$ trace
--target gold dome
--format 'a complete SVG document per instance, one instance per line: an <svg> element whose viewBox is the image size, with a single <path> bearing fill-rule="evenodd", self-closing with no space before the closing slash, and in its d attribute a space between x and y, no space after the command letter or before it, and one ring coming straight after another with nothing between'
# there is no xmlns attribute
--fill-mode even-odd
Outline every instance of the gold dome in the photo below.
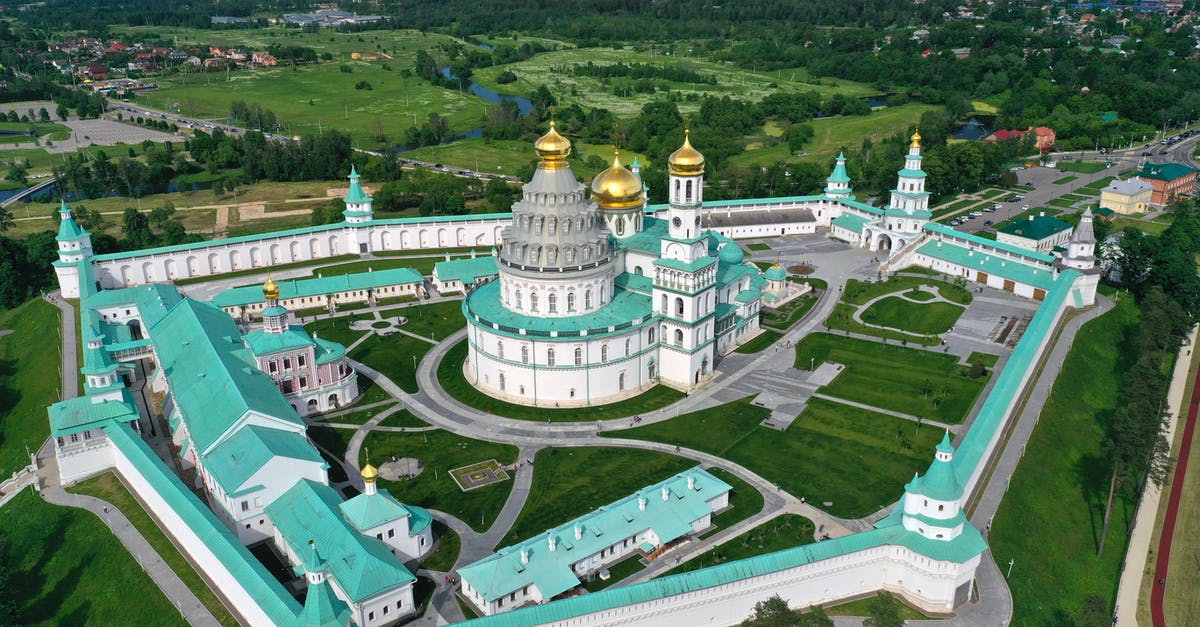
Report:
<svg viewBox="0 0 1200 627"><path fill-rule="evenodd" d="M668 160L668 167L670 174L679 175L691 175L702 174L704 171L705 157L690 144L690 130L685 129L685 138L682 146L671 154Z"/></svg>
<svg viewBox="0 0 1200 627"><path fill-rule="evenodd" d="M598 174L593 180L591 187L593 199L599 206L607 208L626 208L638 206L643 204L643 183L636 175L621 164L619 157L619 152L615 152L612 166Z"/></svg>
<svg viewBox="0 0 1200 627"><path fill-rule="evenodd" d="M571 143L567 138L558 133L555 127L555 122L551 119L549 131L535 142L534 149L541 161L541 166L550 169L566 167L566 160L571 152Z"/></svg>
<svg viewBox="0 0 1200 627"><path fill-rule="evenodd" d="M911 138L911 142L910 147L913 148L920 148L921 137L919 133L919 129L915 131Z"/></svg>
<svg viewBox="0 0 1200 627"><path fill-rule="evenodd" d="M263 284L263 292L266 299L278 299L280 291L279 286L269 274L267 281Z"/></svg>
<svg viewBox="0 0 1200 627"><path fill-rule="evenodd" d="M368 462L362 469L360 474L363 480L368 483L376 481L378 477L378 472L376 468Z"/></svg>

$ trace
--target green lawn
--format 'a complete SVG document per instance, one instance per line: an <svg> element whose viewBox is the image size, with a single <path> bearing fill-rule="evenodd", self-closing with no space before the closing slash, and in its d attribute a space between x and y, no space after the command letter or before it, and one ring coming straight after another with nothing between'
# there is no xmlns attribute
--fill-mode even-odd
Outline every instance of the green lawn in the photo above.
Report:
<svg viewBox="0 0 1200 627"><path fill-rule="evenodd" d="M335 318L327 318L314 321L303 326L311 334L316 334L319 338L333 341L348 347L368 332L364 331L356 331L349 328L349 321L374 317L370 314L363 316L343 316Z"/></svg>
<svg viewBox="0 0 1200 627"><path fill-rule="evenodd" d="M380 372L407 393L417 393L416 366L433 345L428 342L398 333L385 336L374 335L361 343L350 355L351 358L361 362Z"/></svg>
<svg viewBox="0 0 1200 627"><path fill-rule="evenodd" d="M900 329L921 334L939 334L948 332L964 311L962 307L944 302L915 303L899 297L892 296L877 301L862 312L861 317L865 323Z"/></svg>
<svg viewBox="0 0 1200 627"><path fill-rule="evenodd" d="M234 627L239 624L214 592L210 589L201 576L121 482L114 473L109 472L78 484L72 488L72 492L96 497L109 502L124 514L146 539L160 556L222 624Z"/></svg>
<svg viewBox="0 0 1200 627"><path fill-rule="evenodd" d="M1081 624L1085 598L1096 594L1108 608L1114 600L1135 505L1121 494L1115 508L1103 557L1096 557L1108 486L1101 442L1108 418L1117 402L1128 358L1121 355L1122 338L1137 329L1138 311L1128 294L1122 296L1116 309L1082 327L1060 373L993 524L988 541L998 564L1015 560L1009 582L1015 605L1013 624L1044 625ZM1053 547L1054 554L1070 559L1046 559L1047 547Z"/></svg>
<svg viewBox="0 0 1200 627"><path fill-rule="evenodd" d="M972 379L966 376L966 368L957 365L957 356L816 332L806 337L796 345L796 368L808 368L812 360L818 363L828 360L845 366L834 381L819 390L825 394L944 423L957 424L963 420L986 382L986 378Z"/></svg>
<svg viewBox="0 0 1200 627"><path fill-rule="evenodd" d="M500 542L500 546L508 546L578 517L634 493L640 489L696 466L694 461L668 454L638 449L598 447L579 448L546 448L538 452L535 458L534 478L528 499L508 534Z"/></svg>
<svg viewBox="0 0 1200 627"><path fill-rule="evenodd" d="M462 371L462 365L469 353L465 339L449 350L438 366L437 379L447 393L460 402L479 410L510 418L525 420L563 422L599 420L628 417L662 408L684 398L684 394L666 386L658 385L637 396L610 404L581 408L542 408L519 405L496 399L478 390L466 381Z"/></svg>
<svg viewBox="0 0 1200 627"><path fill-rule="evenodd" d="M972 352L967 359L967 363L973 363L980 360L987 367L992 367L998 362L999 356L980 352Z"/></svg>
<svg viewBox="0 0 1200 627"><path fill-rule="evenodd" d="M1047 205L1048 204L1052 206L1069 209L1074 207L1077 202L1066 198L1056 198L1048 201Z"/></svg>
<svg viewBox="0 0 1200 627"><path fill-rule="evenodd" d="M729 540L723 544L684 563L660 576L684 573L733 561L813 543L815 527L811 520L795 514L784 514L756 528Z"/></svg>
<svg viewBox="0 0 1200 627"><path fill-rule="evenodd" d="M1072 175L1066 176L1053 181L1053 184L1060 185L1069 183L1075 181L1079 177Z"/></svg>
<svg viewBox="0 0 1200 627"><path fill-rule="evenodd" d="M760 352L770 346L776 341L782 337L781 333L770 330L764 330L756 337L735 349L735 353L746 354L751 354Z"/></svg>
<svg viewBox="0 0 1200 627"><path fill-rule="evenodd" d="M374 460L385 460L393 456L418 458L424 465L424 471L414 479L392 482L381 480L381 485L389 490L400 501L449 513L461 519L477 531L483 532L490 525L504 505L512 486L512 479L463 493L448 471L479 462L494 459L503 464L515 463L518 449L513 446L470 439L441 430L414 433L372 432L364 444Z"/></svg>
<svg viewBox="0 0 1200 627"><path fill-rule="evenodd" d="M670 443L718 455L746 467L797 496L802 496L820 507L825 500L833 503L825 509L838 516L855 517L866 515L898 498L914 470L923 472L931 461L933 448L942 433L929 426L919 428L912 422L822 399L814 399L784 433L760 424L771 412L744 399L647 426L603 435Z"/></svg>
<svg viewBox="0 0 1200 627"><path fill-rule="evenodd" d="M706 470L711 474L724 481L731 486L730 501L729 509L713 517L711 521L715 529L708 535L730 527L760 512L763 508L764 500L762 493L748 483L726 470L714 467Z"/></svg>
<svg viewBox="0 0 1200 627"><path fill-rule="evenodd" d="M610 573L609 580L603 580L597 577L591 581L584 581L584 588L590 592L594 592L602 590L627 578L644 569L645 566L640 555L634 554L617 563L607 567Z"/></svg>
<svg viewBox="0 0 1200 627"><path fill-rule="evenodd" d="M26 489L0 510L0 533L5 539L3 547L8 579L5 597L13 606L12 625L130 625L183 626L187 624L173 605L96 516L86 511L47 504L32 489Z"/></svg>
<svg viewBox="0 0 1200 627"><path fill-rule="evenodd" d="M792 277L788 280L795 282L807 282L813 287L813 291L803 296L794 299L777 308L766 306L761 310L761 317L760 324L764 327L784 332L807 315L818 301L818 292L822 292L827 289L827 284L824 280L813 278L802 279L797 277Z"/></svg>
<svg viewBox="0 0 1200 627"><path fill-rule="evenodd" d="M450 572L457 560L461 549L461 539L457 533L439 521L434 520L432 524L434 537L437 538L437 545L433 552L422 560L421 567L425 569L441 572Z"/></svg>
<svg viewBox="0 0 1200 627"><path fill-rule="evenodd" d="M1113 231L1122 231L1126 228L1133 228L1142 231L1151 235L1159 235L1167 229L1170 225L1159 221L1150 221L1137 219L1124 216L1120 216L1113 219Z"/></svg>
<svg viewBox="0 0 1200 627"><path fill-rule="evenodd" d="M1081 174L1092 174L1101 171L1105 169L1106 163L1102 161L1085 161L1071 160L1069 161L1059 161L1057 165L1059 170Z"/></svg>
<svg viewBox="0 0 1200 627"><path fill-rule="evenodd" d="M857 322L853 317L857 307L843 303L838 303L828 318L824 321L824 325L831 330L838 330L879 337L902 345L917 344L932 347L940 344L941 340L938 336L918 336L867 325Z"/></svg>
<svg viewBox="0 0 1200 627"><path fill-rule="evenodd" d="M435 340L440 341L466 325L466 320L462 312L462 303L458 300L454 300L422 305L416 304L400 308L390 308L382 315L389 317L401 316L407 318L407 322L401 326L402 330Z"/></svg>
<svg viewBox="0 0 1200 627"><path fill-rule="evenodd" d="M38 298L0 315L0 329L11 329L15 332L0 338L0 472L6 475L30 463L29 453L37 450L49 436L49 425L46 407L60 399L61 349L59 309Z"/></svg>
<svg viewBox="0 0 1200 627"><path fill-rule="evenodd" d="M940 295L953 302L963 305L969 305L973 299L969 291L959 286L947 282L929 278L902 276L894 276L885 281L869 283L852 279L848 281L844 289L842 301L850 304L861 305L877 297L888 294L910 290L915 287L928 285L936 287Z"/></svg>
<svg viewBox="0 0 1200 627"><path fill-rule="evenodd" d="M760 242L752 243L746 246L749 250L754 251L764 251L771 250L771 248L768 244Z"/></svg>
<svg viewBox="0 0 1200 627"><path fill-rule="evenodd" d="M911 131L924 112L939 108L931 105L913 103L876 110L865 116L837 116L812 120L807 123L814 127L815 138L804 146L803 150L809 154L806 160L825 160L835 156L843 149L859 147L864 137L879 142L897 133L903 134ZM746 167L762 166L796 160L784 142L764 148L749 150L729 159L730 164ZM703 146L698 143L698 147L703 151Z"/></svg>
<svg viewBox="0 0 1200 627"><path fill-rule="evenodd" d="M840 604L825 609L828 616L869 616L871 605L877 597L870 597ZM906 620L923 620L929 617L907 605L903 601L898 601L900 618Z"/></svg>

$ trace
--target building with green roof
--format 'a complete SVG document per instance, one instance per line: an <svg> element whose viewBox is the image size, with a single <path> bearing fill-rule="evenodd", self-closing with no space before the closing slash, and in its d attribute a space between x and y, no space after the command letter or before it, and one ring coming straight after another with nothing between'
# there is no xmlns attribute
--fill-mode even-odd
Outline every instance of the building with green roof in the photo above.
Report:
<svg viewBox="0 0 1200 627"><path fill-rule="evenodd" d="M492 255L479 257L473 251L470 257L451 259L448 252L445 260L435 264L432 277L434 287L440 294L457 293L466 293L475 287L498 277L498 272L494 251Z"/></svg>
<svg viewBox="0 0 1200 627"><path fill-rule="evenodd" d="M1153 186L1150 203L1160 206L1170 204L1173 200L1182 195L1195 193L1198 173L1196 169L1177 163L1169 163L1159 164L1146 162L1138 172L1137 178L1148 183Z"/></svg>
<svg viewBox="0 0 1200 627"><path fill-rule="evenodd" d="M425 293L423 287L425 279L419 272L411 268L393 268L379 270L305 279L277 280L279 290L278 305L293 310L321 309L332 312L344 305L355 304L376 305L385 299L402 298L415 298ZM266 305L260 286L252 285L227 289L214 297L212 302L238 320L247 321L262 317Z"/></svg>
<svg viewBox="0 0 1200 627"><path fill-rule="evenodd" d="M361 472L364 485L364 491L340 504L341 513L346 522L360 533L377 538L384 543L403 561L418 559L427 554L434 546L431 514L422 508L402 503L385 490L377 487L378 470L368 463Z"/></svg>
<svg viewBox="0 0 1200 627"><path fill-rule="evenodd" d="M1011 245L1041 253L1050 254L1057 248L1064 246L1070 238L1072 231L1071 225L1055 217L1047 215L1043 212L1038 215L1031 215L1026 219L1018 220L997 230L996 235L997 242Z"/></svg>

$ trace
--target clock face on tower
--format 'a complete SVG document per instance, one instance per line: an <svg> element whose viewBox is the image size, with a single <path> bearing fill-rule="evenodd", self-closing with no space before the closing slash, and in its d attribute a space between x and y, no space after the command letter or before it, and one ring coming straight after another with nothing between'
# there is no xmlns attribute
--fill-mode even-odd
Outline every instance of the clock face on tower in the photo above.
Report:
<svg viewBox="0 0 1200 627"><path fill-rule="evenodd" d="M680 227L682 223L681 219L679 217L675 217L674 219L673 217L673 225L676 227Z"/></svg>

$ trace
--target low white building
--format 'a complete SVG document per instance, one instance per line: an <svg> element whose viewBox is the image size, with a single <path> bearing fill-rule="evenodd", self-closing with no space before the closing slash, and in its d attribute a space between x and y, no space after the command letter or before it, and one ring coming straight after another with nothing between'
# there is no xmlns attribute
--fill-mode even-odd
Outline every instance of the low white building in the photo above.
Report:
<svg viewBox="0 0 1200 627"><path fill-rule="evenodd" d="M1040 253L1051 254L1066 244L1070 237L1072 229L1071 225L1052 216L1047 216L1043 212L1038 216L1031 215L1026 219L1019 220L996 231L996 241L1005 244L1009 244Z"/></svg>
<svg viewBox="0 0 1200 627"><path fill-rule="evenodd" d="M378 470L369 463L360 472L364 483L364 492L340 504L339 508L344 519L361 534L374 537L389 547L393 554L403 561L419 559L425 555L433 548L432 517L428 511L418 507L401 503L386 490L377 488Z"/></svg>

